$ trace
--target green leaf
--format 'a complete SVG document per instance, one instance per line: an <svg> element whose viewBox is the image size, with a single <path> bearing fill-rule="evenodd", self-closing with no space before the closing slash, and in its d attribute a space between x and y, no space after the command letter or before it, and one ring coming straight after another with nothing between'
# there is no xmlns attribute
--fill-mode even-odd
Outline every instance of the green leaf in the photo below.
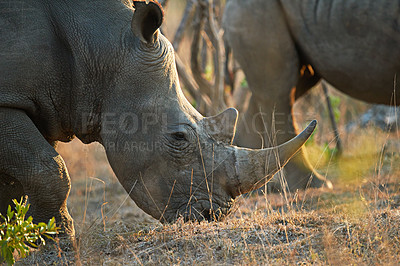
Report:
<svg viewBox="0 0 400 266"><path fill-rule="evenodd" d="M7 221L10 221L13 217L14 215L14 211L11 211L11 206L8 206L7 213Z"/></svg>

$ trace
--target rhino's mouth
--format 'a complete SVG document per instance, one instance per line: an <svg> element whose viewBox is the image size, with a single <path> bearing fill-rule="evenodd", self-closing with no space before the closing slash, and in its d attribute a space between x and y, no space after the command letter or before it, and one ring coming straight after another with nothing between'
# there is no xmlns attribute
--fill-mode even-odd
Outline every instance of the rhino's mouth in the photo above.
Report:
<svg viewBox="0 0 400 266"><path fill-rule="evenodd" d="M192 221L220 221L224 219L230 212L234 203L233 198L225 202L220 202L212 201L208 200L198 200L192 203L186 203L181 206L178 209L170 219L167 218L167 222L173 222L182 217L185 222Z"/></svg>

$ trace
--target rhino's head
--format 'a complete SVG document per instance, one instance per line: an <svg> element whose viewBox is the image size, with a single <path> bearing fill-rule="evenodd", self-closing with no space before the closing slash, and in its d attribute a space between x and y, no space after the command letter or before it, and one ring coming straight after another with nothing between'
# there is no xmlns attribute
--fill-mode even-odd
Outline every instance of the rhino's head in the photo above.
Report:
<svg viewBox="0 0 400 266"><path fill-rule="evenodd" d="M166 38L157 32L161 22L163 13L158 4L151 2L147 4L143 1L139 1L134 3L136 9L133 16L131 36L127 36L125 41L129 52L121 63L123 67L117 78L111 94L105 97L102 106L102 121L101 142L105 147L110 164L121 183L140 208L162 222L171 222L181 215L186 218L205 219L218 218L229 211L234 199L239 195L260 187L276 173L304 143L314 130L316 123L312 122L305 131L289 142L278 147L258 150L239 148L231 145L234 134L238 115L236 110L231 108L214 117L204 117L196 111L183 95L180 87L175 65L173 48Z"/></svg>

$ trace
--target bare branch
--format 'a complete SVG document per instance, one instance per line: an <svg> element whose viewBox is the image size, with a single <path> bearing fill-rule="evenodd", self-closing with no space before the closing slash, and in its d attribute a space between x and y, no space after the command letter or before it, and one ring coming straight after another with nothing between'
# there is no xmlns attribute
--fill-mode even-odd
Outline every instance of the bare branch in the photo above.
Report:
<svg viewBox="0 0 400 266"><path fill-rule="evenodd" d="M198 85L201 92L209 96L211 95L212 89L212 84L207 80L203 76L201 69L201 65L199 61L199 54L201 39L201 32L204 27L205 21L205 5L200 3L199 7L196 11L196 14L193 25L194 29L194 34L191 47L191 68L193 76Z"/></svg>
<svg viewBox="0 0 400 266"><path fill-rule="evenodd" d="M208 110L212 110L213 109L212 104L210 98L206 95L204 95L201 93L197 84L193 78L186 70L186 68L184 64L178 55L177 54L175 55L176 59L176 64L179 77L187 90L191 96L195 99L199 105L203 105L204 107L205 108L198 109L201 113L206 114L208 114ZM203 109L205 110L200 110Z"/></svg>
<svg viewBox="0 0 400 266"><path fill-rule="evenodd" d="M226 107L224 96L224 48L220 32L214 17L214 2L209 0L188 0L180 23L174 37L173 44L175 51L178 51L186 29L192 20L193 24L194 35L191 46L191 73L186 69L184 64L177 54L176 58L176 62L178 73L183 84L191 96L196 99L198 111L208 114L214 114L220 111ZM212 83L204 77L204 66L206 65L208 50L212 53L214 69L214 79ZM165 6L168 0L159 2Z"/></svg>
<svg viewBox="0 0 400 266"><path fill-rule="evenodd" d="M323 80L321 83L322 87L326 100L328 108L329 118L330 116L331 125L333 129L335 137L337 151L335 155L337 157L341 155L342 151L342 144L341 139L339 133L334 115L333 109L332 107L330 98L328 92L327 86L325 82Z"/></svg>
<svg viewBox="0 0 400 266"><path fill-rule="evenodd" d="M188 0L184 11L183 16L176 32L174 37L173 44L175 51L178 51L181 42L183 37L183 34L190 23L193 20L194 12L198 4L197 0Z"/></svg>
<svg viewBox="0 0 400 266"><path fill-rule="evenodd" d="M206 3L207 8L206 11L206 32L209 38L214 49L214 69L215 77L213 93L212 98L216 101L219 108L224 110L226 107L224 99L224 55L224 44L222 40L221 33L216 24L215 20L213 4L213 0L200 0Z"/></svg>

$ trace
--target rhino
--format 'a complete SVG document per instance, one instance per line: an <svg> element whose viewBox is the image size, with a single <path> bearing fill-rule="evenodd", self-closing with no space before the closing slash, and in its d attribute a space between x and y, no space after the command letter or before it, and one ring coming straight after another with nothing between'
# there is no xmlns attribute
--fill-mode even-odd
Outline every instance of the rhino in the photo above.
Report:
<svg viewBox="0 0 400 266"><path fill-rule="evenodd" d="M228 213L236 197L263 185L298 151L316 127L316 121L312 121L304 131L285 144L265 149L240 148L232 145L238 114L236 109L230 108L215 116L204 117L196 111L184 96L179 83L172 44L158 31L164 17L162 7L155 1L133 1L133 8L128 7L118 0L89 1L85 0L58 1L54 0L24 1L0 3L0 52L0 212L4 214L12 199L27 195L30 206L29 213L36 222L45 222L54 216L63 235L75 236L73 221L68 211L67 203L71 182L65 163L55 149L58 141L67 142L76 137L84 143L99 142L104 146L109 163L123 187L140 208L162 222L172 222L181 216L186 220L218 220Z"/></svg>
<svg viewBox="0 0 400 266"><path fill-rule="evenodd" d="M258 148L286 142L298 132L293 114L293 104L322 79L327 81L340 91L352 97L370 103L400 105L400 94L396 89L400 76L400 22L399 18L400 6L398 1L384 0L377 1L369 0L350 1L346 0L305 0L301 1L287 0L229 0L224 10L223 25L226 40L232 49L234 56L244 72L252 94L248 109L239 123L234 144L245 147ZM288 187L292 190L313 186L318 187L324 184L331 185L312 168L303 149L285 166L284 171Z"/></svg>

